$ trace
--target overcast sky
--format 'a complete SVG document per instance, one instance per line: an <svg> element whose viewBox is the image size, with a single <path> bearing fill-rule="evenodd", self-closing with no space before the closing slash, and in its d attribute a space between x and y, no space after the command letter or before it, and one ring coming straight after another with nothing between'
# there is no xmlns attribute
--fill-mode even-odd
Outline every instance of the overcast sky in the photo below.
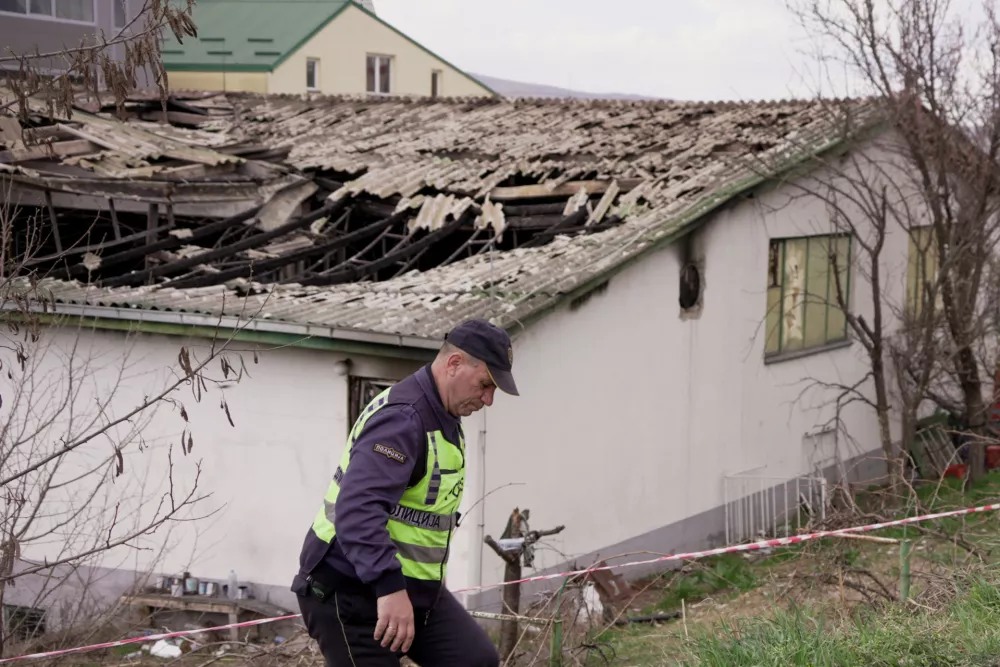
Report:
<svg viewBox="0 0 1000 667"><path fill-rule="evenodd" d="M778 98L803 95L816 86L815 64L802 52L810 48L804 34L782 0L435 0L374 0L378 15L458 67L474 73L593 92L623 92L670 98L708 100Z"/></svg>

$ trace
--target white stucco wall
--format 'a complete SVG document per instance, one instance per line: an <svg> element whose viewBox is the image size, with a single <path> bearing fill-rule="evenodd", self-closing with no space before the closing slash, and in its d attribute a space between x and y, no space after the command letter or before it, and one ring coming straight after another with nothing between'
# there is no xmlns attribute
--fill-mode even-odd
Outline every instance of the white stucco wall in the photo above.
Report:
<svg viewBox="0 0 1000 667"><path fill-rule="evenodd" d="M566 530L537 551L536 569L548 568L723 505L723 476L758 467L758 475L789 478L809 471L803 437L825 425L834 414L832 390L820 391L813 380L849 385L864 375L870 365L860 344L766 365L763 360L769 238L831 232L828 213L821 201L790 197L795 192L787 186L759 193L719 212L694 237L695 256L703 261L703 302L700 317L682 320L678 303L679 245L662 248L611 278L609 285L572 312L567 306L523 330L515 339L515 371L522 397L502 400L488 414L485 491L497 490L485 502L486 533L500 534L513 507L531 508L533 529L565 524ZM874 412L857 403L841 411L842 427L851 438L838 438L841 461L880 449ZM902 304L905 287L907 239L901 228L890 229L881 267L887 300ZM850 289L854 312L871 316L871 285L854 269ZM487 548L481 582L487 584L502 580L503 565Z"/></svg>
<svg viewBox="0 0 1000 667"><path fill-rule="evenodd" d="M212 385L198 403L188 385L173 393L188 413L195 447L185 456L179 445L184 423L177 410L163 404L142 431L142 452L137 439L124 451L125 474L102 490L108 495L95 506L112 508L121 499L120 522L116 536L132 518L140 500L147 515L166 492L167 451L172 447L175 498L191 489L198 462L201 466L198 494L207 496L189 515L207 518L171 526L136 542L150 551L120 548L88 564L119 568L143 569L166 548L157 570L172 574L190 571L193 576L225 582L231 568L242 582L287 588L296 569L300 546L343 451L347 433L348 377L336 375L335 362L346 357L337 353L291 348L259 352L259 363L253 364L253 344L233 343L230 349L242 350L249 376L224 391L235 426L230 426L220 405L222 393ZM166 386L176 369L181 345L204 351L207 340L143 334L128 336L118 332L43 328L44 353L36 354L38 390L30 401L17 403L6 386L1 414L5 421L31 404L36 416L56 410L55 403L70 390L67 380L72 357L78 380L74 433L82 433L81 418L93 413L94 397L113 398L105 411L117 417ZM24 559L57 558L65 541L107 528L91 514L64 527L52 539L24 548ZM350 355L352 375L400 379L420 366L419 362ZM109 442L99 438L70 457L59 474L67 476L110 455ZM67 411L61 411L62 426L43 435L48 442L66 432ZM211 364L209 376L223 379L219 361ZM80 504L80 484L74 493L61 499ZM116 442L126 439L128 428L118 428Z"/></svg>

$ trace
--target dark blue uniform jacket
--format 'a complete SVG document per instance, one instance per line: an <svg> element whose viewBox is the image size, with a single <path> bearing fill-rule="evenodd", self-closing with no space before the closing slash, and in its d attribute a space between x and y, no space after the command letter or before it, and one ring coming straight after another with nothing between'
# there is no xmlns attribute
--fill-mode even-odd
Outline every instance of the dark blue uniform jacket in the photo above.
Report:
<svg viewBox="0 0 1000 667"><path fill-rule="evenodd" d="M389 403L370 417L354 444L349 465L341 480L336 506L336 535L329 546L309 528L300 557L300 575L312 574L315 580L334 588L368 589L380 597L407 587L414 608L431 608L439 591L438 583L405 578L387 530L388 516L406 488L415 485L427 472L427 433L440 430L451 443L458 445L461 426L459 419L449 414L444 408L428 365L390 388ZM405 455L405 460L391 459L373 450L376 443L391 447Z"/></svg>

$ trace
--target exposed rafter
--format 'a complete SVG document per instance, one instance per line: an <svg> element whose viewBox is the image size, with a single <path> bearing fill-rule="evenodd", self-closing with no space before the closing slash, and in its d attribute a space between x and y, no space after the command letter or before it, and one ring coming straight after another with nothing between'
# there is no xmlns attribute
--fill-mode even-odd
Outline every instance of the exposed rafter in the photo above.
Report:
<svg viewBox="0 0 1000 667"><path fill-rule="evenodd" d="M146 283L149 279L174 274L196 265L209 263L217 259L225 258L241 251L260 247L269 241L282 237L307 226L323 218L333 218L339 216L348 206L351 200L344 198L272 230L255 235L238 242L197 254L142 271L113 278L102 279L99 283L103 286L137 285Z"/></svg>

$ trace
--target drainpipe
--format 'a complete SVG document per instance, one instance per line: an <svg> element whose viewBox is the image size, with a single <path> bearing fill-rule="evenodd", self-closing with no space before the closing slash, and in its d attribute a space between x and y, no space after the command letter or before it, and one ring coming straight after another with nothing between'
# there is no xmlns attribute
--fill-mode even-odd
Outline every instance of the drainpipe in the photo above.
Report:
<svg viewBox="0 0 1000 667"><path fill-rule="evenodd" d="M486 516L486 451L487 429L487 416L488 408L483 410L482 427L479 434L480 490L477 531L478 555L478 586L482 587L484 583L484 559Z"/></svg>

